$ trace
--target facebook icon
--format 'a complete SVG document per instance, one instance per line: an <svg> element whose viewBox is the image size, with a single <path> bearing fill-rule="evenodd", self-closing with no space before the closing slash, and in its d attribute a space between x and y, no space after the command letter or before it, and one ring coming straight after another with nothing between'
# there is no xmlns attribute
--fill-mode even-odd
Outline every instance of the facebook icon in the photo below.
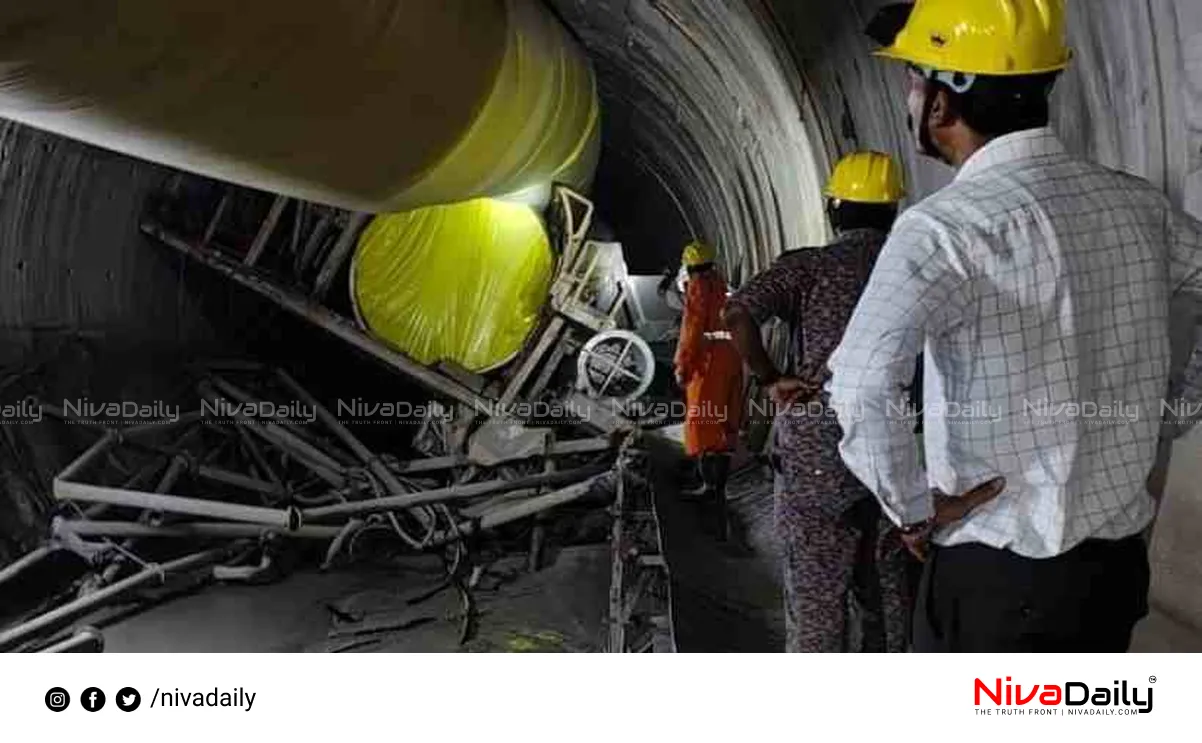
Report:
<svg viewBox="0 0 1202 743"><path fill-rule="evenodd" d="M92 712L98 711L104 707L106 700L104 692L100 689L96 687L89 687L82 692L81 699L81 704L87 711Z"/></svg>

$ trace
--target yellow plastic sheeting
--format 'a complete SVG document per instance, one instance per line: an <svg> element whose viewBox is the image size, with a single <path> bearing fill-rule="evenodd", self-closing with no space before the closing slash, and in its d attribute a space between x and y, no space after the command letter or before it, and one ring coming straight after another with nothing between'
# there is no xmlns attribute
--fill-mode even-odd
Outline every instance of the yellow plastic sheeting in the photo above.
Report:
<svg viewBox="0 0 1202 743"><path fill-rule="evenodd" d="M581 188L590 177L599 127L594 74L583 51L538 0L114 0L105 3L69 0L0 0L0 116L141 158L236 183L360 211L385 212L542 188L557 178Z"/></svg>
<svg viewBox="0 0 1202 743"><path fill-rule="evenodd" d="M480 199L449 206L441 206L376 217L360 239L352 270L352 291L360 319L378 338L421 363L431 364L446 360L478 373L505 364L517 353L536 324L549 287L553 266L549 241L540 217L530 207L489 199Z"/></svg>

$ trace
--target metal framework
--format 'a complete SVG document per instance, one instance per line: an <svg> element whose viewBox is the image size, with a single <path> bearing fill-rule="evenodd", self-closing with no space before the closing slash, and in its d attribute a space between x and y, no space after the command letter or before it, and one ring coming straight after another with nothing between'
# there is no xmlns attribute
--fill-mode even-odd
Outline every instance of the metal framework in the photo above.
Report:
<svg viewBox="0 0 1202 743"><path fill-rule="evenodd" d="M328 290L348 260L370 215L343 211L281 196L274 197L248 245L242 250L233 245L245 239L235 236L224 245L218 240L235 202L243 203L256 192L230 185L224 192L200 237L192 239L154 220L145 220L140 227L145 234L206 266L348 344L441 397L459 404L474 417L510 417L516 403L540 400L565 357L580 348L591 335L616 328L630 293L624 282L618 282L616 295L603 308L596 288L602 276L605 254L616 246L587 240L595 209L591 201L567 187L556 186L549 225L559 248L558 264L549 297L549 314L540 331L489 393L485 380L442 363L431 368L380 342L351 319L326 305ZM597 416L591 427L608 431L631 428L630 423L612 414ZM277 234L290 208L294 217L290 234Z"/></svg>
<svg viewBox="0 0 1202 743"><path fill-rule="evenodd" d="M628 445L623 447L618 460L619 479L614 502L611 542L611 573L607 651L613 653L642 652L676 652L671 607L671 579L665 558L648 458L645 452L632 447Z"/></svg>
<svg viewBox="0 0 1202 743"><path fill-rule="evenodd" d="M56 519L52 542L0 573L5 581L62 548L110 561L82 586L77 599L0 633L0 647L26 644L86 616L169 572L210 571L227 579L248 579L272 567L272 544L283 538L328 541L329 562L367 529L394 531L416 550L456 545L459 563L465 538L479 531L523 519L534 519L529 564L537 570L546 536L544 513L594 493L605 468L559 469L556 458L605 453L617 445L615 437L547 442L538 453L543 474L487 479L461 433L446 433L440 455L408 462L385 460L365 447L288 374L276 372L275 383L317 412L318 436L296 425L242 415L224 430L226 450L238 449L249 472L234 471L185 450L184 438L213 424L189 414L172 424L186 432L172 448L148 434L170 432L171 426L159 424L117 430L98 426L98 440L54 479L54 497L73 504L78 517ZM350 345L457 407L463 419L504 418L499 425L521 425L508 414L514 403L543 400L564 360L598 338L582 356L585 377L600 375L599 384L567 389L559 402L574 410L587 410L586 425L605 433L626 432L618 461L612 537L613 565L608 650L618 652L673 651L669 585L645 454L637 448L638 430L604 399L611 387L623 386L619 401L643 393L654 369L654 357L616 330L631 294L624 280L610 282L606 273L617 245L588 241L594 204L569 188L556 188L548 226L559 252L544 323L515 363L494 383L448 365L426 366L387 346L326 303L330 288L344 268L369 217L279 196L266 201L259 193L229 185L196 235L189 236L153 219L142 222L142 232ZM139 447L165 458L166 467L152 493L140 487L154 472L136 475L120 486L92 484L82 476L127 447ZM149 566L122 579L138 539L230 539L224 547ZM211 370L197 388L205 402L256 403L258 396ZM443 479L444 486L415 486L412 476L441 478L463 470L475 471L476 482ZM253 237L228 226L262 201ZM249 548L261 557L260 564L227 565L234 553ZM86 634L52 645L56 651L92 644ZM195 482L188 496L171 493L186 474ZM501 450L499 463L518 455Z"/></svg>

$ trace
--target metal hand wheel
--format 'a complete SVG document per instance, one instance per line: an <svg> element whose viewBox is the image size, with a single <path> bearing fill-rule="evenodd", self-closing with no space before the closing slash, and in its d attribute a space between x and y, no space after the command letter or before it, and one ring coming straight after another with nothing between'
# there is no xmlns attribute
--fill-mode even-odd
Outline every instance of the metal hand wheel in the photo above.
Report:
<svg viewBox="0 0 1202 743"><path fill-rule="evenodd" d="M577 364L577 387L594 399L608 398L629 401L644 395L653 381L656 363L649 345L635 333L625 330L613 330L600 333L589 340L579 354Z"/></svg>

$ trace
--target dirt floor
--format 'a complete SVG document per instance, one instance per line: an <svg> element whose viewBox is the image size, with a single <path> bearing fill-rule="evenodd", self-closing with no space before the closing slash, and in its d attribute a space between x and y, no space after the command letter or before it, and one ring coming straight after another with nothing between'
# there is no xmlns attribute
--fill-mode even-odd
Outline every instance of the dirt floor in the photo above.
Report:
<svg viewBox="0 0 1202 743"><path fill-rule="evenodd" d="M744 469L733 474L727 493L740 544L734 549L720 547L702 533L695 507L681 501L673 475L678 470L679 448L669 437L656 447L659 477L657 484L658 504L673 582L674 622L679 652L779 652L784 646L784 619L781 607L780 558L773 528L771 471L743 457ZM1202 631L1176 620L1156 606L1148 618L1137 627L1131 652L1202 652Z"/></svg>
<svg viewBox="0 0 1202 743"><path fill-rule="evenodd" d="M442 571L437 562L419 558L388 569L350 569L325 573L310 571L296 573L278 583L261 586L214 586L133 617L104 630L107 652L595 652L601 648L607 607L610 551L606 545L567 548L550 557L548 566L536 573L526 572L524 555L490 564L474 592L474 639L461 645L464 611L459 592L449 589L424 597L441 583Z"/></svg>

